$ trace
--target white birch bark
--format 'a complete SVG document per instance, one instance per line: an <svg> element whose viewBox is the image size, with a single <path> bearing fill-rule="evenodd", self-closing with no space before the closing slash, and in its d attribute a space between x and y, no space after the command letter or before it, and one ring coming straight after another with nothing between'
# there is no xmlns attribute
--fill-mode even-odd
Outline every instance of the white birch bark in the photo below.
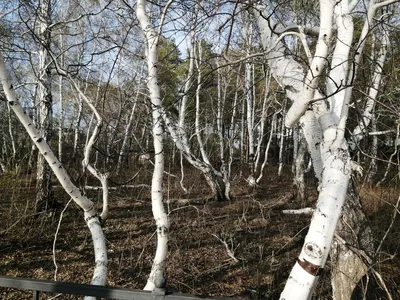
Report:
<svg viewBox="0 0 400 300"><path fill-rule="evenodd" d="M353 150L355 150L358 144L364 136L373 116L375 104L377 99L378 94L382 76L383 68L385 61L388 46L389 42L389 38L386 31L379 36L375 39L380 41L381 47L379 51L378 56L375 61L375 67L373 73L372 81L372 85L369 89L368 96L362 116L361 120L357 126L353 131L352 136L349 142L349 147Z"/></svg>
<svg viewBox="0 0 400 300"><path fill-rule="evenodd" d="M360 213L361 209L360 199L353 184L349 184L347 195L344 208L344 214L342 215L335 234L335 238L332 244L330 252L331 263L332 267L331 272L332 298L336 300L346 300L354 297L353 292L356 286L360 285L360 281L367 272L373 262L370 257L374 250L374 245L373 236L367 220L364 214ZM357 245L357 249L354 251L354 245Z"/></svg>
<svg viewBox="0 0 400 300"><path fill-rule="evenodd" d="M346 197L351 169L347 148L344 139L338 140L335 122L328 114L320 117L320 124L323 130L323 141L321 154L324 167L320 187L320 192L315 213L311 222L309 231L305 239L304 245L297 262L292 270L284 290L281 295L281 299L310 299L317 282L320 272L325 264L339 217ZM321 25L320 36L326 41L318 42L312 64L310 69L317 71L323 70L324 64L320 59L326 59L328 52L328 42L330 38L334 5L334 1L320 1L320 15ZM317 85L313 85L314 79L307 76L304 93L308 97L301 97L300 105L293 105L288 113L287 124L291 125L306 109L303 104L308 103L313 94L306 90L310 88L315 89ZM343 105L343 100L339 99L335 106ZM339 76L336 80L342 80Z"/></svg>
<svg viewBox="0 0 400 300"><path fill-rule="evenodd" d="M181 152L180 155L180 165L181 173L181 177L179 182L182 189L185 195L186 193L187 195L188 191L187 189L184 185L184 175L185 175L184 171L183 156Z"/></svg>
<svg viewBox="0 0 400 300"><path fill-rule="evenodd" d="M84 93L70 75L63 71L55 61L56 67L62 75L67 77L72 87L76 90L79 95L79 97L83 99L92 111L93 113L91 121L95 115L97 122L91 135L89 139L90 125L88 131L87 140L84 151L84 158L82 162L83 169L86 169L101 182L102 187L103 203L103 207L102 212L99 217L100 222L105 222L108 217L109 212L108 189L108 173L102 173L96 169L95 164L90 164L90 155L93 147L95 143L98 139L101 129L103 125L103 120L101 116L98 112L95 106L92 102Z"/></svg>
<svg viewBox="0 0 400 300"><path fill-rule="evenodd" d="M83 104L81 97L78 96L78 110L76 118L75 116L74 129L74 137L73 148L72 159L74 159L77 151L77 148L79 140L79 135L80 129L79 131L81 119L82 118Z"/></svg>
<svg viewBox="0 0 400 300"><path fill-rule="evenodd" d="M265 151L264 156L264 160L261 166L261 168L259 176L257 178L256 183L259 183L261 180L263 176L263 170L265 167L268 161L269 150L271 145L272 139L275 133L277 125L277 115L281 112L279 111L278 111L274 113L271 122L271 129L269 137Z"/></svg>
<svg viewBox="0 0 400 300"><path fill-rule="evenodd" d="M184 88L182 100L180 104L179 119L179 128L183 128L181 129L184 130L185 119L186 115L187 104L189 99L189 91L192 85L193 81L194 70L195 60L195 47L196 43L195 32L194 30L197 22L197 5L195 5L195 12L192 17L193 19L192 24L190 30L190 41L188 44L188 57L187 59L189 63L188 68L188 72L185 83Z"/></svg>
<svg viewBox="0 0 400 300"><path fill-rule="evenodd" d="M330 145L333 140L324 141L323 152L324 169L321 186L321 190L319 195L316 209L311 222L309 231L305 239L304 245L300 254L298 261L293 268L280 299L310 299L319 277L319 274L325 264L336 227L347 192L350 172L347 149L338 149L335 151L330 150Z"/></svg>
<svg viewBox="0 0 400 300"><path fill-rule="evenodd" d="M100 181L102 188L103 207L102 212L99 217L100 222L104 223L108 217L109 212L108 189L108 179L109 173L102 173L93 166L90 162L90 156L92 148L99 137L100 132L103 122L101 117L96 109L91 103L87 97L85 97L88 103L90 108L93 110L93 114L97 116L97 123L87 144L84 151L84 158L82 162L83 168L87 170Z"/></svg>
<svg viewBox="0 0 400 300"><path fill-rule="evenodd" d="M292 174L295 174L296 170L296 162L298 154L299 144L299 128L300 127L297 126L293 127L293 136L292 134L293 141L293 156L292 169L291 167Z"/></svg>
<svg viewBox="0 0 400 300"><path fill-rule="evenodd" d="M223 123L224 117L224 109L226 98L226 91L228 84L224 83L224 89L222 86L223 83L220 64L218 59L216 60L217 72L217 130L219 141L219 154L221 163L220 170L222 174L222 180L225 187L224 191L226 199L230 200L230 173L228 172L229 168L226 163L224 151L225 149L225 145L224 136L225 136Z"/></svg>
<svg viewBox="0 0 400 300"><path fill-rule="evenodd" d="M123 140L119 154L118 160L117 163L116 173L119 174L120 169L122 162L127 154L129 137L130 137L131 131L133 124L134 117L137 103L138 99L138 96L140 89L139 85L137 88L138 89L137 94L134 100L133 99L133 104L131 110L127 124L125 127L124 135Z"/></svg>
<svg viewBox="0 0 400 300"><path fill-rule="evenodd" d="M18 101L5 66L2 54L0 52L0 79L9 104L12 109L22 124L41 154L47 162L64 189L79 207L83 209L86 223L91 233L94 246L95 258L95 266L91 284L96 285L105 285L107 277L107 267L108 261L104 235L98 217L94 203L82 194L78 187L73 184L68 174L54 154L43 136L38 131L35 127L32 121L24 112Z"/></svg>
<svg viewBox="0 0 400 300"><path fill-rule="evenodd" d="M63 136L64 116L64 103L62 87L63 85L63 76L59 76L59 94L60 112L60 116L58 132L58 156L60 160L60 162L62 161L63 153Z"/></svg>
<svg viewBox="0 0 400 300"><path fill-rule="evenodd" d="M157 66L158 62L157 53L157 46L160 32L157 32L152 26L146 12L146 0L139 0L137 3L137 17L146 39L148 73L147 84L150 94L150 98L152 106L153 130L153 140L155 153L151 192L152 194L152 203L153 215L156 222L157 230L157 248L151 272L144 290L152 290L156 287L161 288L165 281L164 278L165 266L168 250L168 241L169 221L163 205L163 183L164 163L163 140L164 130L162 124L162 103L158 81ZM171 1L168 2L164 10L164 14L161 17L161 25L167 8Z"/></svg>
<svg viewBox="0 0 400 300"><path fill-rule="evenodd" d="M260 123L260 127L256 155L254 170L255 174L260 173L255 181L257 185L260 182L263 176L263 172L265 167L267 163L269 149L273 133L274 122L271 122L271 132L269 140L267 146L264 151L264 157L263 164L259 165L260 158L262 157L261 145L263 144L264 140L265 130L268 113L268 110L271 104L271 98L269 94L270 85L271 81L271 74L268 72L265 79L265 87L261 118Z"/></svg>
<svg viewBox="0 0 400 300"><path fill-rule="evenodd" d="M322 131L317 120L313 111L309 110L300 118L300 126L302 127L303 133L308 145L308 150L310 154L313 166L314 174L318 181L321 182L322 178L323 163L322 158L320 152L321 152L322 136Z"/></svg>
<svg viewBox="0 0 400 300"><path fill-rule="evenodd" d="M189 163L204 174L205 178L213 193L214 197L217 201L221 201L226 200L226 185L225 185L222 173L214 168L210 163L209 159L205 155L206 159L196 157L190 147L184 126L185 114L180 113L180 118L177 123L165 110L161 105L162 114L161 114L167 129L177 149L182 153ZM195 57L195 48L192 49L193 59L192 57L193 66L196 61ZM186 80L185 90L190 88L191 83ZM180 112L181 111L186 108L185 102L181 106ZM193 25L195 25L197 16L196 15ZM170 0L165 7L167 7L171 2ZM195 16L197 9L195 6ZM183 100L187 100L186 96ZM191 37L195 39L195 36ZM185 93L185 96L189 95Z"/></svg>
<svg viewBox="0 0 400 300"><path fill-rule="evenodd" d="M77 100L78 102L78 110L77 115L75 119L74 126L74 136L73 153L73 157L71 158L75 158L76 152L78 146L80 130L81 123L83 111L83 98L82 98L80 93L78 92ZM79 82L78 83L75 88L75 90L84 92L83 93L83 95L86 95L86 92L89 86L89 78L91 74L90 70L87 74L85 81L86 83L84 88L82 89ZM93 113L88 126L87 133L88 133L86 137L85 146L87 145L89 138L89 134L91 126L92 123L94 118L94 114ZM68 77L68 76L65 71L61 69L59 65L53 57L53 60L56 64L56 66L59 72L63 74L64 76ZM98 100L100 83L103 79L100 75L97 91L96 97L96 101ZM96 49L95 47L93 51Z"/></svg>
<svg viewBox="0 0 400 300"><path fill-rule="evenodd" d="M362 212L358 197L352 186L348 190L347 197L344 208L344 213L338 225L337 234L339 238L335 240L331 248L332 268L332 273L331 280L332 284L333 298L337 300L342 300L349 299L352 295L354 289L361 279L367 273L372 260L368 254L373 252L372 234L365 217ZM347 81L348 86L336 105L338 114L341 104L339 119L336 131L337 133L336 139L331 147L333 148L342 147L344 139L344 135L346 123L348 116L348 109L353 87L353 83L356 78L359 63L369 29L373 26L372 22L377 6L379 6L391 3L391 1L385 1L376 5L371 0L367 16L356 50L355 58L349 73ZM337 27L344 34L353 34L352 26L347 22L347 27L343 25L343 20L336 18ZM358 245L359 250L355 251L347 245ZM342 17L350 18L349 13L344 11ZM345 8L348 1L341 1L340 5ZM344 48L341 55L349 54ZM342 60L344 63L348 60L343 56ZM337 87L342 83L336 82ZM362 260L359 253L363 253ZM340 42L338 37L337 45ZM343 35L341 39L346 39ZM351 227L351 233L348 232ZM346 242L340 242L341 239ZM375 85L376 81L372 83ZM352 163L353 167L356 165Z"/></svg>
<svg viewBox="0 0 400 300"><path fill-rule="evenodd" d="M304 114L308 108L310 103L314 98L315 92L320 80L320 76L322 75L327 62L327 58L332 32L332 20L334 5L333 1L325 0L320 0L320 30L313 59L312 60L305 79L304 80L304 84L298 99L296 100L288 111L286 116L285 125L288 127L292 127ZM320 107L323 111L314 111L319 116L326 114L326 107ZM319 101L318 105L321 106L324 102Z"/></svg>
<svg viewBox="0 0 400 300"><path fill-rule="evenodd" d="M224 183L222 174L211 165L197 158L192 152L187 139L185 132L180 128L169 118L165 112L162 115L165 124L173 140L175 145L181 152L185 157L190 164L199 170L204 174L205 178L213 193L214 197L216 201L223 201L227 200L225 191L226 187Z"/></svg>
<svg viewBox="0 0 400 300"><path fill-rule="evenodd" d="M254 109L253 86L253 82L252 78L253 70L251 61L245 61L244 87L244 91L246 102L246 113L248 144L248 162L250 174L249 173L248 181L251 186L255 186L255 181L254 166L255 156L254 149L255 151L254 132ZM245 38L246 48L246 55L249 56L250 54L250 49L252 41L252 28L253 24L249 21L245 23L243 30L243 34Z"/></svg>
<svg viewBox="0 0 400 300"><path fill-rule="evenodd" d="M292 57L285 54L285 47L283 43L278 41L280 37L273 32L272 27L278 30L285 31L271 18L267 18L269 14L265 9L265 6L261 4L256 4L253 10L260 33L260 35L264 50L267 50L266 57L272 75L280 86L284 89L288 98L293 101L299 100L299 95L303 89L303 78L305 77L303 67L296 61ZM315 175L320 181L322 170L322 164L320 152L320 146L322 142L322 133L316 117L327 111L325 103L321 101L312 104L312 111L306 111L299 121L308 144L309 150L313 162ZM322 98L322 96L317 92L315 98Z"/></svg>
<svg viewBox="0 0 400 300"><path fill-rule="evenodd" d="M344 135L350 101L353 89L353 83L357 77L357 73L358 69L366 42L367 36L371 31L375 23L373 19L375 15L377 10L382 7L388 5L397 1L398 0L388 0L377 3L375 0L370 0L369 5L363 27L358 42L356 46L357 51L355 52L354 61L351 66L348 76L347 81L348 88L346 90L342 106L341 117L339 121L338 128L340 129L338 137L338 140L343 139Z"/></svg>
<svg viewBox="0 0 400 300"><path fill-rule="evenodd" d="M214 195L215 200L220 201L228 200L226 195L230 193L226 191L230 188L225 185L223 174L212 166L206 153L203 147L199 146L201 151L203 148L202 159L197 158L192 152L184 129L171 119L161 106L162 113L161 115L175 145L184 156L190 164L202 172ZM200 130L200 116L197 114L195 121L196 126L195 131L197 130L196 135L202 146L203 143ZM196 89L196 102L197 112L200 112L200 90ZM196 64L197 57L195 57L194 59ZM198 67L201 70L200 64ZM199 80L199 81L201 85L201 80Z"/></svg>
<svg viewBox="0 0 400 300"><path fill-rule="evenodd" d="M235 120L237 115L238 107L238 93L240 81L240 76L239 76L241 69L241 65L239 65L238 73L236 77L235 90L232 113L231 116L229 130L228 147L229 145L229 158L228 173L231 174L231 169L234 153L235 143L237 139L236 136L236 124L237 124ZM240 148L240 143L239 146Z"/></svg>
<svg viewBox="0 0 400 300"><path fill-rule="evenodd" d="M306 198L306 193L305 180L304 176L306 172L305 167L305 154L307 150L306 140L303 137L299 142L299 146L295 161L295 172L294 181L297 187L299 197L303 202Z"/></svg>
<svg viewBox="0 0 400 300"><path fill-rule="evenodd" d="M370 151L371 159L368 172L367 173L366 178L366 182L370 184L372 183L375 175L376 175L377 171L377 163L375 158L377 157L378 153L378 139L377 135L373 135L372 138L372 142ZM373 111L372 114L371 127L371 129L374 133L377 129L377 124L376 120L375 111Z"/></svg>
<svg viewBox="0 0 400 300"><path fill-rule="evenodd" d="M15 160L17 151L16 150L16 145L15 143L13 130L11 116L11 109L9 105L7 103L8 114L9 112L8 121L8 131L10 138L12 150L12 164L16 164L16 162Z"/></svg>
<svg viewBox="0 0 400 300"><path fill-rule="evenodd" d="M197 42L197 51L194 52L194 57L196 65L197 75L196 101L196 105L195 126L195 131L199 149L200 152L203 160L206 164L211 165L207 154L205 150L203 141L201 133L200 120L201 109L200 106L200 94L202 87L202 71L201 67L202 53L202 49L201 42Z"/></svg>
<svg viewBox="0 0 400 300"><path fill-rule="evenodd" d="M286 108L285 110L286 102L285 100L284 102L282 112L282 120L280 128L279 137L280 137L279 148L279 155L278 162L279 160L278 169L278 177L280 177L281 176L284 163L283 160L283 152L285 136L285 125L283 121L284 117L285 119L285 114Z"/></svg>
<svg viewBox="0 0 400 300"><path fill-rule="evenodd" d="M64 160L62 159L63 153L63 130L65 113L64 110L63 87L63 76L59 75L59 98L60 112L60 116L58 132L58 157L61 163ZM62 33L60 33L59 44L60 42L60 48L63 49L63 42ZM61 65L63 65L63 57L61 54Z"/></svg>
<svg viewBox="0 0 400 300"><path fill-rule="evenodd" d="M185 121L186 115L187 105L189 98L189 91L192 85L193 81L194 70L195 52L195 34L194 29L196 25L197 21L197 6L195 6L195 12L193 16L193 22L190 29L190 41L188 44L188 56L187 60L189 61L188 72L185 83L184 88L182 100L180 104L179 117L178 127L184 132ZM185 187L183 182L184 180L184 176L183 155L181 151L180 155L181 177L180 181L180 185L185 194L189 193L186 187ZM175 148L174 151L175 154Z"/></svg>
<svg viewBox="0 0 400 300"><path fill-rule="evenodd" d="M345 94L335 98L332 112L336 112L339 121L332 120L327 114L319 117L320 124L324 132L324 138L322 146L323 175L320 194L317 205L317 209L312 221L299 261L293 269L285 289L281 297L287 299L300 299L310 297L317 276L313 277L304 277L310 280L301 280L301 268L311 275L317 275L324 263L333 233L335 225L340 215L340 207L343 206L348 185L352 165L349 160L348 152L344 138L344 128L347 118L348 100L351 94L347 89ZM341 249L333 245L338 256L337 264L340 271L333 274L334 299L348 299L355 285L367 269L361 261L353 260L357 258L355 253L348 248ZM344 217L349 219L340 224L343 228L351 220L356 229L364 226L359 223L365 223L365 219L357 206L358 200L350 193L348 197L350 206L346 206L346 213ZM364 241L371 237L371 232L364 232L359 235ZM340 53L342 61L347 61L346 54L347 48ZM339 289L337 283L342 282L345 277L347 281ZM341 82L335 82L336 86L340 86L344 78L336 77ZM350 25L347 34L352 33L352 29ZM324 223L324 219L329 219L329 223ZM334 208L329 206L336 202ZM355 238L347 235L350 240ZM336 130L335 123L339 123ZM341 264L347 268L340 268ZM324 18L321 11L321 19ZM318 244L324 239L324 243ZM330 80L335 77L329 76ZM318 262L323 264L314 264ZM304 294L299 292L303 290Z"/></svg>
<svg viewBox="0 0 400 300"><path fill-rule="evenodd" d="M48 52L50 47L50 33L48 28L50 24L50 20L51 4L49 0L44 0L39 3L37 22L38 23L36 32L40 41L39 45L38 56L39 65L38 66L38 81L37 94L38 116L38 128L48 144L49 141L50 143L52 127L52 93L51 89L52 85L52 77L49 65L49 56ZM38 153L37 162L36 203L36 212L49 209L54 205L54 197L51 186L51 174L50 169L42 155Z"/></svg>
<svg viewBox="0 0 400 300"><path fill-rule="evenodd" d="M336 43L331 62L331 68L326 86L328 96L329 94L330 109L334 117L335 123L338 123L341 114L344 96L345 96L346 90L345 90L348 71L348 65L350 49L353 38L353 21L349 9L348 0L342 1L336 4L334 12L335 23L337 27L337 34Z"/></svg>
<svg viewBox="0 0 400 300"><path fill-rule="evenodd" d="M244 141L245 139L245 101L242 101L241 117L240 136L240 154L241 164L243 164L243 160L245 157ZM242 172L241 175L242 177Z"/></svg>
<svg viewBox="0 0 400 300"><path fill-rule="evenodd" d="M328 112L323 102L319 101L312 104L314 113L318 118L323 131L323 140L321 154L323 165L320 170L323 171L319 197L317 205L304 246L297 262L292 270L285 288L281 295L281 299L309 299L318 279L318 275L325 264L333 236L347 192L347 189L351 167L346 145L343 139L336 140L337 131L335 121ZM327 56L332 24L332 20L334 5L334 1L321 1L320 8L321 27L314 57L302 88L292 79L292 82L284 76L280 77L273 73L281 85L285 86L284 82L291 85L287 95L292 98L294 93L299 93L298 97L288 113L286 124L290 126L296 122L307 110L308 106L314 98L320 99L320 96L314 97L315 91L318 84L318 76L322 74ZM284 59L276 59L275 63L288 74L296 74L298 69L295 63ZM266 25L262 19L258 18L258 24L265 27L260 31L265 36L263 42L265 48L270 42ZM313 132L305 132L305 136L311 138L317 133ZM308 144L317 148L320 144L312 142ZM318 137L313 140L318 141ZM299 76L294 78L303 78Z"/></svg>

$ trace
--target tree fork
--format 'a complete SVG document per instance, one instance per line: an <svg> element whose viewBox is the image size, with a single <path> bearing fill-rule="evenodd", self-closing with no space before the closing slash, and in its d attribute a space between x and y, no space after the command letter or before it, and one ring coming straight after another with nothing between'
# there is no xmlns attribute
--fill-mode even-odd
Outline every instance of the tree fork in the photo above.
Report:
<svg viewBox="0 0 400 300"><path fill-rule="evenodd" d="M64 189L68 194L83 210L86 223L91 233L93 242L95 257L95 266L91 284L96 285L105 285L107 277L107 270L108 260L104 235L94 203L85 196L82 193L72 182L68 174L49 146L44 137L43 138L35 127L32 120L27 116L17 101L17 98L4 63L3 55L0 52L0 78L8 103L12 109L41 154L47 162Z"/></svg>

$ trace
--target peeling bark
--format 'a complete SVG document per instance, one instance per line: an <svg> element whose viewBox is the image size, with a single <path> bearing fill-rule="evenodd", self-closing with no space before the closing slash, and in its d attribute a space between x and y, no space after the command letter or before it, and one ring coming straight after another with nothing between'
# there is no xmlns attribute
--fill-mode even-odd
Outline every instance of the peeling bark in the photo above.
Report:
<svg viewBox="0 0 400 300"><path fill-rule="evenodd" d="M305 175L305 155L307 150L307 146L306 142L303 137L298 144L300 144L295 161L295 175L294 182L297 188L298 192L298 198L303 201L306 200L307 194L304 175Z"/></svg>
<svg viewBox="0 0 400 300"><path fill-rule="evenodd" d="M328 44L331 34L333 11L335 5L334 1L320 1L320 13L321 27L314 57L312 59L304 84L296 79L302 78L300 65L285 54L283 44L276 43L277 35L270 30L274 26L272 18L266 19L261 6L256 6L259 10L255 13L260 15L257 20L259 26L264 49L268 50L267 57L273 75L280 85L286 89L287 96L295 102L287 114L286 125L291 126L301 117L301 124L310 149L317 177L321 182L319 187L320 193L308 234L298 261L293 268L285 288L281 295L281 299L310 299L321 271L326 261L336 225L341 214L344 203L348 201L347 205L343 207L345 217L354 218L354 226L358 225L357 220L362 214L359 206L355 205L354 197L350 197L347 192L350 175L353 165L350 160L346 142L343 135L348 112L346 98L350 96L349 91L341 91L336 98L330 99L332 112L328 111L322 95L315 91L318 83L318 77L323 71L328 53ZM334 63L337 67L331 78L336 86L340 86L344 79L342 72L346 67L341 64L347 61L349 44L344 43L345 39L337 45ZM348 276L354 278L344 285L348 289L352 288L352 282L357 280L365 271L365 264L361 264L352 270L342 269L349 272ZM343 248L337 248L340 253L337 257L341 260L348 257L356 261L353 255L341 252ZM366 230L363 239L371 238L371 232ZM343 21L340 15L336 20L341 21L342 25L350 20ZM346 261L340 261L337 265L342 266L346 265ZM350 32L344 30L340 35L344 36ZM313 111L308 110L310 103ZM285 70L285 74L280 74L281 70ZM312 99L321 99L316 102ZM354 212L348 208L353 207Z"/></svg>
<svg viewBox="0 0 400 300"><path fill-rule="evenodd" d="M372 233L367 220L362 211L361 205L358 194L353 183L350 183L347 195L346 203L343 209L345 212L340 219L336 233L336 237L331 247L331 251L330 255L332 263L331 279L333 295L333 299L338 300L344 300L351 299L355 288L360 282L362 278L366 275L372 262L372 255L374 251L374 245L372 237Z"/></svg>

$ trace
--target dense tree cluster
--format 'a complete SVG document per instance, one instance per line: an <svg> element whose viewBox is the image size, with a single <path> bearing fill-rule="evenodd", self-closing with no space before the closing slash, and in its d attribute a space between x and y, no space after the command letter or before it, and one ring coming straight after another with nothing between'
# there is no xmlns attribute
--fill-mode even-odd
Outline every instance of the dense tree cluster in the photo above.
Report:
<svg viewBox="0 0 400 300"><path fill-rule="evenodd" d="M320 194L304 246L280 299L309 299L331 250L334 299L349 299L355 286L370 269L376 252L371 242L373 238L350 175L359 176L368 185L381 185L398 179L400 127L399 80L399 3L395 1L322 0L318 2L305 0L287 1L97 1L11 0L0 3L0 68L3 90L0 96L0 173L19 171L37 174L36 212L60 206L52 195L52 176L56 177L83 211L95 243L96 267L92 284L106 284L107 258L102 227L108 216L108 191L110 182L123 184L144 164L154 166L151 188L154 218L157 225L158 248L146 288L151 290L163 275L167 253L169 222L163 207L163 183L166 164L180 170L182 190L186 167L194 168L202 173L216 201L232 200L231 179L239 175L255 188L272 176L280 176L284 166L290 165L300 198L307 198L304 175L312 168ZM93 204L80 189L96 181L102 186L103 210L98 215ZM267 163L279 165L279 174L264 174Z"/></svg>

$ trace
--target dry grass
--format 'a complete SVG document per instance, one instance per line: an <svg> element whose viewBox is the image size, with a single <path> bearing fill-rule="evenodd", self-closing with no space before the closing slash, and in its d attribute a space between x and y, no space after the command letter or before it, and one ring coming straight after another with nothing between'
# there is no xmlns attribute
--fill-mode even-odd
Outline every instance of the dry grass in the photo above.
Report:
<svg viewBox="0 0 400 300"><path fill-rule="evenodd" d="M283 209L312 205L316 198L315 187L309 183L309 200L302 204L289 195L294 192L289 176L278 180L275 175L277 170L271 169L264 185L255 189L248 188L243 179L235 179L233 186L234 202L179 206L175 200L165 205L169 210L171 222L170 249L167 269L168 289L197 295L220 296L230 296L255 299L277 299L292 266L298 254L308 227L309 216L285 216L279 212ZM29 176L2 176L0 178L1 228L0 239L0 274L53 280L55 268L52 261L52 245L60 213L29 216L34 196L34 180ZM150 269L155 249L155 239L149 190L145 188L111 191L111 216L104 227L109 253L109 285L139 289L143 287ZM90 282L93 260L92 247L89 234L79 208L72 203L64 214L57 242L56 253L58 268L57 280L84 283ZM382 237L391 216L392 208L386 202L393 204L395 191L385 190L386 198L379 191L362 189L361 193L377 240ZM393 292L399 287L398 268L399 256L388 259L389 255L397 254L400 244L399 225L398 220L378 257L380 261L377 266ZM201 174L192 171L187 174L185 184L189 190L189 195L183 195L175 178L165 179L165 198L172 200L185 197L191 199L210 196ZM0 299L31 299L31 294L20 291L0 289ZM322 277L317 299L330 299L329 271ZM67 203L68 199L65 193L58 188L56 195L60 202ZM92 191L88 194L94 201L101 199L99 192ZM226 247L230 248L237 261L229 256ZM142 183L149 178L136 178ZM72 299L65 296L56 299Z"/></svg>

